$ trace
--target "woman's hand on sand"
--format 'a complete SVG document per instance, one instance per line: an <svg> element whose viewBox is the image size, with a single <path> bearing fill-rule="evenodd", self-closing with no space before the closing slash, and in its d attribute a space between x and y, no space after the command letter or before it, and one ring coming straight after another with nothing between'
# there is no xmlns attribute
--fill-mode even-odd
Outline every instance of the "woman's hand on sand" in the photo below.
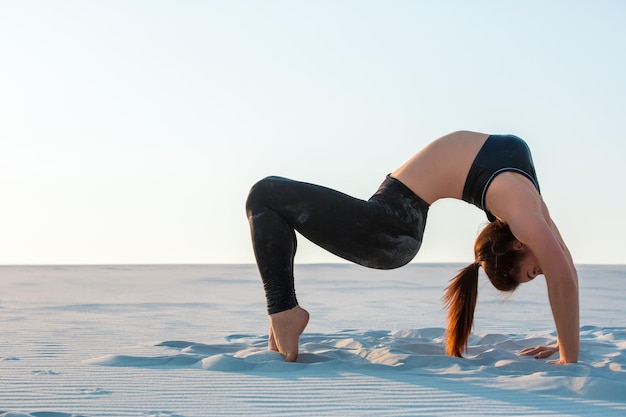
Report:
<svg viewBox="0 0 626 417"><path fill-rule="evenodd" d="M537 346L525 348L518 352L518 355L523 356L534 356L535 359L542 359L547 358L559 351L558 345L553 346ZM554 362L559 364L559 361Z"/></svg>

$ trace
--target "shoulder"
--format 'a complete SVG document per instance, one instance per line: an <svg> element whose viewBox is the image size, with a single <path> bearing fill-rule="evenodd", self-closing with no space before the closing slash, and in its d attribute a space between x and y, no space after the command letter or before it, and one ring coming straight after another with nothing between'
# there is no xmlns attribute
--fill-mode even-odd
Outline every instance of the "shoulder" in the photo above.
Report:
<svg viewBox="0 0 626 417"><path fill-rule="evenodd" d="M505 172L495 177L488 189L485 200L486 208L499 219L509 225L512 231L517 228L519 234L514 233L517 239L523 241L522 236L517 235L524 234L523 230L532 226L543 225L549 226L551 222L549 211L540 194L531 181L523 175L513 172Z"/></svg>
<svg viewBox="0 0 626 417"><path fill-rule="evenodd" d="M498 175L487 192L487 205L490 211L499 219L508 224L514 236L520 241L536 252L546 255L561 251L566 248L550 215L549 210L542 197L532 183L522 175L511 172Z"/></svg>

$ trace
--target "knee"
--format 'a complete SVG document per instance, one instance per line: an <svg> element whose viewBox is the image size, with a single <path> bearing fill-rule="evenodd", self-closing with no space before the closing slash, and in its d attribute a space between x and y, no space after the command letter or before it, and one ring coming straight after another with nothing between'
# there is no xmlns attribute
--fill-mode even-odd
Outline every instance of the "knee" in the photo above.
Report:
<svg viewBox="0 0 626 417"><path fill-rule="evenodd" d="M268 198L274 194L277 182L283 179L276 176L269 176L262 179L253 185L250 190L246 202L246 210L248 215L256 209L267 205Z"/></svg>

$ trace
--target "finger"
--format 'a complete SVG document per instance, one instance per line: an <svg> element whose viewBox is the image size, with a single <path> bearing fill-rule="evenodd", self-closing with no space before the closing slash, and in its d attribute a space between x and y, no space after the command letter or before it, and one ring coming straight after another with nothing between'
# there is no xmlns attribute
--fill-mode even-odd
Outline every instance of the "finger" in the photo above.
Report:
<svg viewBox="0 0 626 417"><path fill-rule="evenodd" d="M528 347L519 351L518 354L523 355L527 355L535 347Z"/></svg>
<svg viewBox="0 0 626 417"><path fill-rule="evenodd" d="M558 348L547 347L545 348L534 357L540 359L549 357L558 352Z"/></svg>
<svg viewBox="0 0 626 417"><path fill-rule="evenodd" d="M543 359L549 357L552 353L553 352L543 350L545 351L538 352L535 356L536 359Z"/></svg>
<svg viewBox="0 0 626 417"><path fill-rule="evenodd" d="M524 349L519 352L520 355L529 356L534 355L541 351L543 347L539 346L535 346L533 347L529 347Z"/></svg>

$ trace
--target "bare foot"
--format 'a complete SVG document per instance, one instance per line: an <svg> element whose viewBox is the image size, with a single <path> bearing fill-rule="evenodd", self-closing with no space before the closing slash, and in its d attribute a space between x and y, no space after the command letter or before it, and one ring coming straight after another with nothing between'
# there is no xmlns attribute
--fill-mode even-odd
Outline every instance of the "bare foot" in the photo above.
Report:
<svg viewBox="0 0 626 417"><path fill-rule="evenodd" d="M268 349L276 351L283 355L288 362L296 362L298 355L298 346L299 338L308 324L309 317L309 313L298 305L292 309L273 314L269 316L270 324L270 331L268 345Z"/></svg>

